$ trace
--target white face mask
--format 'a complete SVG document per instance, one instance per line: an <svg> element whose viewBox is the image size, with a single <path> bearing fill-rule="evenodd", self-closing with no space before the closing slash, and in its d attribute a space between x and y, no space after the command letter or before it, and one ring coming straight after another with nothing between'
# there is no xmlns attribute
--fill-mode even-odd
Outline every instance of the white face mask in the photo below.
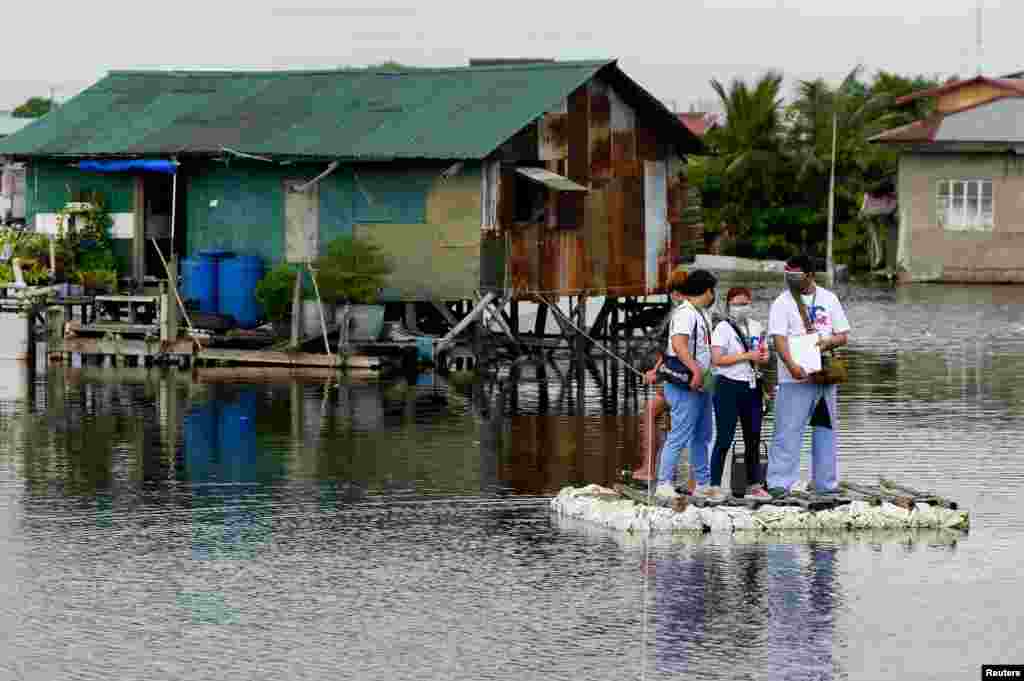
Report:
<svg viewBox="0 0 1024 681"><path fill-rule="evenodd" d="M747 305L739 305L730 307L730 313L736 320L745 321L749 318L751 307L748 303Z"/></svg>

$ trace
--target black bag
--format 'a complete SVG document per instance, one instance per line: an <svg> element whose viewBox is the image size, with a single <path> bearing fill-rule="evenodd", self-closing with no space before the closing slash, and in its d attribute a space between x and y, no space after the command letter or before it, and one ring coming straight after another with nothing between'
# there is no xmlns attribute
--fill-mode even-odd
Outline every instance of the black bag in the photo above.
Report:
<svg viewBox="0 0 1024 681"><path fill-rule="evenodd" d="M676 357L666 357L658 370L657 376L667 382L688 389L693 376L692 371Z"/></svg>
<svg viewBox="0 0 1024 681"><path fill-rule="evenodd" d="M688 389L693 376L692 371L676 357L665 356L663 361L657 372L658 378L674 385ZM693 346L692 357L696 359L696 344L697 320L695 320L693 333L691 335L691 341Z"/></svg>

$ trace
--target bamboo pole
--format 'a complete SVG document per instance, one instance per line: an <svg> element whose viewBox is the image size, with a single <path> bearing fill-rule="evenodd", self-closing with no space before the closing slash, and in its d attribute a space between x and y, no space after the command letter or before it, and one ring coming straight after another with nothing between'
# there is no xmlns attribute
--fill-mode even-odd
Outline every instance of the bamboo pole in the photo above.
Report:
<svg viewBox="0 0 1024 681"><path fill-rule="evenodd" d="M172 277L168 264L155 238L151 237L152 242L155 247L167 274L170 284L190 330L194 328L184 304L179 294L177 285L176 276Z"/></svg>
<svg viewBox="0 0 1024 681"><path fill-rule="evenodd" d="M323 309L323 305L315 275L315 272L312 264L307 262L307 266L310 272L316 294L317 295L318 307L322 328L325 348L325 353L330 355L330 350L325 317Z"/></svg>

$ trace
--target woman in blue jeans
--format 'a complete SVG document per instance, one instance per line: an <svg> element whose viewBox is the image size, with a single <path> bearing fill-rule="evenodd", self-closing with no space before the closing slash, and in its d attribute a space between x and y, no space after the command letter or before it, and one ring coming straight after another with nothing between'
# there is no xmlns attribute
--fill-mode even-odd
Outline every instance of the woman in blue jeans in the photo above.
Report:
<svg viewBox="0 0 1024 681"><path fill-rule="evenodd" d="M689 447L691 472L696 484L694 496L706 496L709 488L708 449L712 425L712 408L710 394L705 388L705 375L711 368L711 331L708 310L714 302L716 279L711 273L704 270L695 270L689 274L685 282L672 282L670 296L677 303L670 325L666 362L678 366L677 359L692 375L688 385L665 384L664 391L671 412L671 429L662 449L658 469L657 497L676 497L674 480L679 454L684 447Z"/></svg>
<svg viewBox="0 0 1024 681"><path fill-rule="evenodd" d="M707 496L709 502L717 503L725 500L728 496L721 487L725 459L734 440L737 417L741 422L744 440L747 483L746 499L771 499L765 489L759 453L761 434L763 397L756 367L769 363L763 328L754 320L750 319L751 293L748 288L738 287L729 290L726 299L727 318L717 325L712 336L712 363L716 369L716 387L714 401L717 435L711 460L711 486Z"/></svg>

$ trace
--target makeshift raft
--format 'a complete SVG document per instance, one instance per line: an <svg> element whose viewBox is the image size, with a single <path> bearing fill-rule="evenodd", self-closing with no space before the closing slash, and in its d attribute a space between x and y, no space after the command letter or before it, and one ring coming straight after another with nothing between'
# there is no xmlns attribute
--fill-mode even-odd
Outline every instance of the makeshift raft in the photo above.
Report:
<svg viewBox="0 0 1024 681"><path fill-rule="evenodd" d="M789 496L768 502L737 500L721 504L698 506L692 497L681 496L671 501L655 498L652 505L646 492L620 483L610 488L594 484L583 487L565 487L551 502L552 511L561 516L620 531L635 533L715 532L760 532L769 533L797 530L952 529L966 531L969 527L969 514L955 503L934 494L920 492L881 478L880 486L870 487L845 482L840 485L841 495L823 496L793 492Z"/></svg>

